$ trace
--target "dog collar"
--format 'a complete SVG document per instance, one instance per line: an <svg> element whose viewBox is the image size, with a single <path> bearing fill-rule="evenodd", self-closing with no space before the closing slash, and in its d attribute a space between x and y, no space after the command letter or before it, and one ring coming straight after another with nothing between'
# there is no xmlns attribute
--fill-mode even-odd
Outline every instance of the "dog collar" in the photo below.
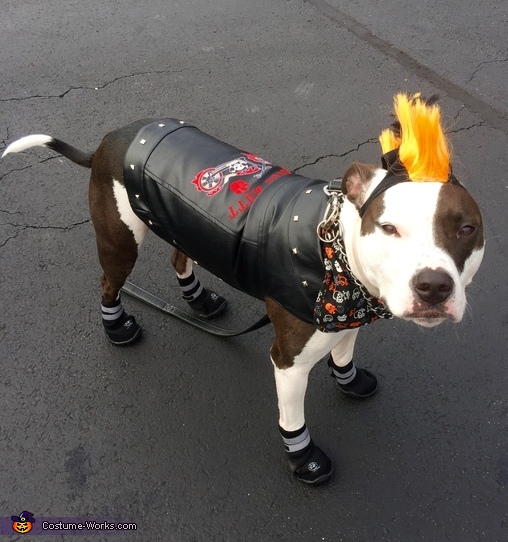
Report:
<svg viewBox="0 0 508 542"><path fill-rule="evenodd" d="M321 241L324 262L326 273L315 304L314 313L314 325L323 332L335 332L347 329L353 329L371 323L380 318L392 319L393 317L381 300L371 295L362 283L356 278L349 265L343 241L339 218L341 209L344 199L344 195L338 187L336 182L332 181L326 188L325 192L330 196L324 219L318 226L318 235Z"/></svg>
<svg viewBox="0 0 508 542"><path fill-rule="evenodd" d="M314 312L314 322L320 331L327 332L335 332L347 329L353 329L373 322L380 318L390 319L393 317L381 300L371 295L352 273L347 262L341 257L342 249L337 240L322 247L326 272L324 280L316 301Z"/></svg>
<svg viewBox="0 0 508 542"><path fill-rule="evenodd" d="M387 174L383 179L376 187L371 194L360 208L359 213L360 217L362 218L370 205L378 196L390 188L398 184L405 182L412 182L408 174L407 170L401 162L399 156L399 150L398 148L384 154L381 159L383 168L387 170ZM453 174L450 168L448 180L451 184L457 185L464 188Z"/></svg>

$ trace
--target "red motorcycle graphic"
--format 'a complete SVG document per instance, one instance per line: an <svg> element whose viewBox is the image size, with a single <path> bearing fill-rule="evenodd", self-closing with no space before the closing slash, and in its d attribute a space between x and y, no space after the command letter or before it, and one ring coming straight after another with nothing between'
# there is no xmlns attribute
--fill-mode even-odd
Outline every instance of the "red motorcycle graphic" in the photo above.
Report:
<svg viewBox="0 0 508 542"><path fill-rule="evenodd" d="M233 178L253 175L258 178L271 164L260 158L252 154L242 153L242 155L232 160L221 164L214 168L210 168L200 171L195 177L192 182L198 191L206 192L208 196L212 196L220 192L229 181Z"/></svg>

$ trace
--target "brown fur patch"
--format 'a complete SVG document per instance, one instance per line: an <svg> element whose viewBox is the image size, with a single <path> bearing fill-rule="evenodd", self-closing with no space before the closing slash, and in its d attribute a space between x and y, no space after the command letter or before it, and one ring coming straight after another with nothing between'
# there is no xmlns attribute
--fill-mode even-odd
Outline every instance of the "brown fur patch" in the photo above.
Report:
<svg viewBox="0 0 508 542"><path fill-rule="evenodd" d="M474 250L480 250L484 244L484 239L482 218L478 205L469 193L461 187L446 183L440 189L436 212L434 218L434 233L437 246L445 250L453 258L459 272L463 271L465 262ZM470 236L459 235L460 230L467 225L474 226L475 230Z"/></svg>
<svg viewBox="0 0 508 542"><path fill-rule="evenodd" d="M376 197L368 207L362 219L361 230L361 236L363 236L374 233L376 227L376 223L379 219L379 218L385 210L384 193L382 193Z"/></svg>
<svg viewBox="0 0 508 542"><path fill-rule="evenodd" d="M341 188L343 192L351 202L359 209L365 201L365 194L377 168L376 166L354 162L353 162L344 175Z"/></svg>
<svg viewBox="0 0 508 542"><path fill-rule="evenodd" d="M300 320L284 309L272 299L265 298L267 313L274 327L276 336L271 349L271 356L277 368L282 369L286 369L293 366L295 357L300 354L310 338L314 333L316 329L313 325Z"/></svg>
<svg viewBox="0 0 508 542"><path fill-rule="evenodd" d="M174 249L171 256L171 263L179 275L183 275L185 272L188 258L189 257L178 249Z"/></svg>

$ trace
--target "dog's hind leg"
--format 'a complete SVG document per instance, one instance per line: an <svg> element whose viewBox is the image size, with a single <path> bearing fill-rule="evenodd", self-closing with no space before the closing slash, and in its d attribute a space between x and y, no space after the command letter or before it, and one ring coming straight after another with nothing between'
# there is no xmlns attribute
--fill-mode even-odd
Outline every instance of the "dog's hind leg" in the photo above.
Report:
<svg viewBox="0 0 508 542"><path fill-rule="evenodd" d="M124 311L121 300L120 291L131 272L138 256L138 247L142 242L148 230L146 226L133 212L129 204L126 190L121 183L113 179L98 178L97 173L92 169L89 196L90 210L93 224L95 229L99 260L103 271L101 278L102 291L103 295L101 305L102 321L106 335L111 342L116 345L126 345L133 344L141 337L142 329L133 316L129 315Z"/></svg>
<svg viewBox="0 0 508 542"><path fill-rule="evenodd" d="M203 287L198 278L194 275L193 268L193 262L188 256L178 249L174 249L171 258L171 262L176 271L183 298L189 305L191 309L201 317L207 319L211 319L216 318L222 314L227 306L227 301L216 293Z"/></svg>

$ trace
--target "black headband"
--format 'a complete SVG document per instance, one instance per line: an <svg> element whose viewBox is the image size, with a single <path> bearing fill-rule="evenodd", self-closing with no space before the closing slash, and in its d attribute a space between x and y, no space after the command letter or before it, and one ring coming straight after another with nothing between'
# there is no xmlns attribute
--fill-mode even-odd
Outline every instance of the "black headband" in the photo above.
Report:
<svg viewBox="0 0 508 542"><path fill-rule="evenodd" d="M400 161L398 148L396 148L383 155L381 159L383 168L387 170L387 174L374 190L359 210L359 214L362 219L373 200L391 187L404 182L412 182L405 167ZM449 183L463 187L453 174L450 166L450 172L448 178Z"/></svg>

